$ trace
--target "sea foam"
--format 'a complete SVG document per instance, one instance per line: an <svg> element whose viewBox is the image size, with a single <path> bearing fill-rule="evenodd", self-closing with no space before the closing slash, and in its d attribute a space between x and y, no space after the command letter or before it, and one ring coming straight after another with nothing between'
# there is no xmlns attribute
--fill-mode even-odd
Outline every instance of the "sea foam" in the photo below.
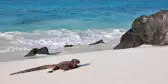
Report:
<svg viewBox="0 0 168 84"><path fill-rule="evenodd" d="M101 39L106 43L115 41L115 40L120 38L121 36L125 31L126 30L118 29L114 29L108 28L110 29L97 29L79 30L69 30L65 29L55 30L46 30L48 31L40 30L36 30L32 32L6 32L0 33L0 39L6 39L5 44L7 45L0 45L4 47L0 50L0 52L10 52L17 51L28 50L35 47L41 47L45 46L49 48L50 49L55 49L60 48L67 44L77 45L79 44L83 45L87 45L91 43L95 42ZM1 42L3 42L2 40ZM10 47L9 45L10 43Z"/></svg>

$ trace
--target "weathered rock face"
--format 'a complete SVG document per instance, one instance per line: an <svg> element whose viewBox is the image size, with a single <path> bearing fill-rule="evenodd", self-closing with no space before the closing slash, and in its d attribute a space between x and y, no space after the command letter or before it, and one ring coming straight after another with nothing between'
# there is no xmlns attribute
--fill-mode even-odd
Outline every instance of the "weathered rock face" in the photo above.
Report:
<svg viewBox="0 0 168 84"><path fill-rule="evenodd" d="M141 16L134 20L133 25L132 23L132 28L129 30L123 35L122 36L120 40L120 43L113 49L119 49L130 48L137 47L143 44L160 45L167 45L168 43L168 10L165 10L161 11L155 14L153 14L150 16Z"/></svg>
<svg viewBox="0 0 168 84"><path fill-rule="evenodd" d="M49 52L47 47L43 47L39 49L37 48L33 48L29 53L24 56L24 57L35 56L37 54L45 54L49 55Z"/></svg>
<svg viewBox="0 0 168 84"><path fill-rule="evenodd" d="M43 47L39 49L38 50L37 54L48 54L49 56L49 52L47 47Z"/></svg>

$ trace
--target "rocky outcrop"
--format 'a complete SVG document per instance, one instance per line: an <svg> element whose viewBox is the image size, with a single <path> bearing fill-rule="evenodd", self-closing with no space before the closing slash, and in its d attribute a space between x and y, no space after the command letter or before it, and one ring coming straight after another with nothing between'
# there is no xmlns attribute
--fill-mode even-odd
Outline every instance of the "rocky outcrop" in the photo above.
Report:
<svg viewBox="0 0 168 84"><path fill-rule="evenodd" d="M120 43L113 49L119 49L130 48L137 47L143 44L160 45L158 46L167 45L168 43L168 10L164 10L162 11L161 11L157 13L153 14L149 16L144 16L146 15L141 16L134 20L133 25L132 23L132 28L130 29L123 35L122 36L120 40Z"/></svg>
<svg viewBox="0 0 168 84"><path fill-rule="evenodd" d="M68 45L64 45L64 47L73 47L75 45L70 45L72 44Z"/></svg>
<svg viewBox="0 0 168 84"><path fill-rule="evenodd" d="M37 54L45 54L49 55L49 52L47 47L43 47L39 49L38 48L34 48L26 55L24 56L26 57L31 56L35 56Z"/></svg>
<svg viewBox="0 0 168 84"><path fill-rule="evenodd" d="M102 43L103 43L105 42L101 39L102 40L99 40L93 43L89 44L90 45L94 45Z"/></svg>

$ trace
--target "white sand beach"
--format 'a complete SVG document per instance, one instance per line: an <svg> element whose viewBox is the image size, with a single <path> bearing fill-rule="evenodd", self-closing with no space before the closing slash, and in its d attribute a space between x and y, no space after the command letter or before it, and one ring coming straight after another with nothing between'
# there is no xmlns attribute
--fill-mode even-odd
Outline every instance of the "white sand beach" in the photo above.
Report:
<svg viewBox="0 0 168 84"><path fill-rule="evenodd" d="M1 0L0 5L0 78L0 84L168 84L168 4L168 0Z"/></svg>
<svg viewBox="0 0 168 84"><path fill-rule="evenodd" d="M168 62L168 58L167 53L168 47L145 47L141 46L143 47L129 49L115 50L108 50L92 52L73 54L68 54L60 56L55 56L43 58L35 59L30 59L17 61L7 62L0 62L0 84L167 84L168 82L168 68L167 66ZM43 65L51 64L55 64L61 62L61 61L65 61L73 59L73 58L78 59L81 61L80 65L82 66L78 68L73 70L66 71L66 72L59 70L52 73L47 73L50 69L20 74L14 75L8 75L11 73L31 68Z"/></svg>

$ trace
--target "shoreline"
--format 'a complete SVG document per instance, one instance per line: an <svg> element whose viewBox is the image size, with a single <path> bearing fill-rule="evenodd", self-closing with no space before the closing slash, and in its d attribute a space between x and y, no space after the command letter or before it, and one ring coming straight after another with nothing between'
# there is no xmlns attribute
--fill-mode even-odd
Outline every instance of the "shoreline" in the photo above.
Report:
<svg viewBox="0 0 168 84"><path fill-rule="evenodd" d="M30 51L18 52L12 52L0 53L0 63L5 62L15 61L19 61L33 59L45 58L59 56L67 55L84 53L95 52L99 51L103 51L110 50L115 51L117 50L112 49L116 46L112 43L105 43L105 44L89 45L83 45L66 48L60 48L52 50L49 50L49 52L53 55L40 54L36 54L38 55L28 57L24 57L24 55L25 55ZM163 46L157 46L147 45L144 45L137 47L138 49L141 48L147 48L154 47L152 48L159 47L165 47ZM118 49L117 51L121 51L126 49ZM133 48L128 48L131 49ZM135 47L134 49L136 49Z"/></svg>
<svg viewBox="0 0 168 84"><path fill-rule="evenodd" d="M77 46L66 48L61 48L50 50L48 51L54 55L47 55L43 54L30 57L24 57L24 55L25 55L30 51L18 52L12 52L0 53L0 63L3 62L17 61L20 60L34 59L43 58L57 56L67 55L71 54L84 53L91 52L100 51L109 50L113 50L113 47L116 45L113 43L105 43L105 44L89 45L83 45Z"/></svg>

